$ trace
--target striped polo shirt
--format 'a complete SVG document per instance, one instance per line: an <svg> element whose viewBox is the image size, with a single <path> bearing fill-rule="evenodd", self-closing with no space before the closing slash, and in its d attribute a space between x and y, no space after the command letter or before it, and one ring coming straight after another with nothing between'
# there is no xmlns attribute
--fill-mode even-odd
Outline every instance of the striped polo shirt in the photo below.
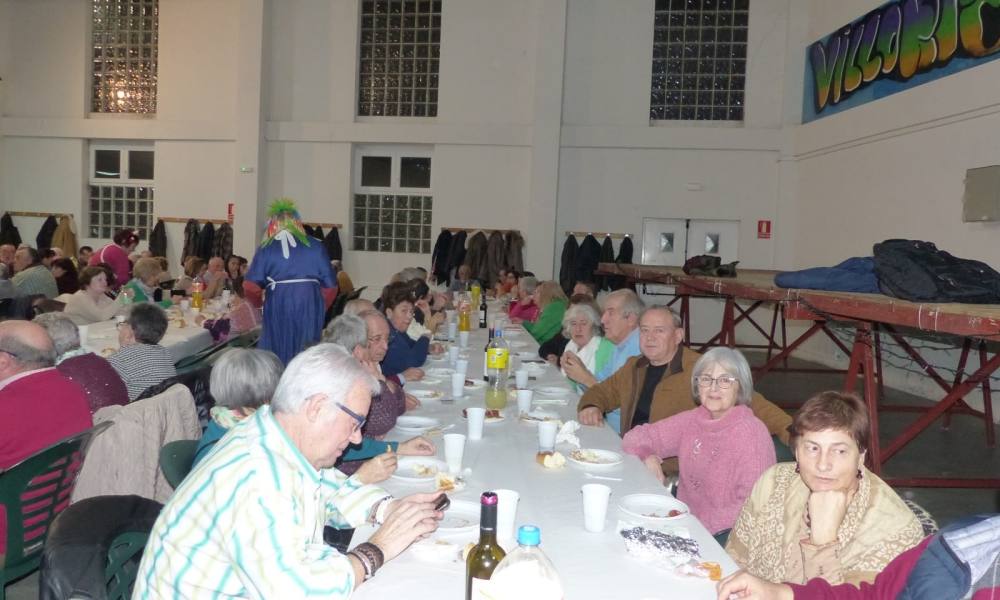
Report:
<svg viewBox="0 0 1000 600"><path fill-rule="evenodd" d="M177 375L172 355L168 349L158 344L145 344L137 343L120 348L107 359L124 381L128 392L129 401L134 401L147 389Z"/></svg>
<svg viewBox="0 0 1000 600"><path fill-rule="evenodd" d="M348 558L323 543L323 528L327 523L342 528L362 525L378 500L390 494L375 486L365 485L333 469L317 471L304 458L265 406L230 430L203 461L183 481L157 519L142 558L133 595L133 599L281 598L349 598L354 586L354 573Z"/></svg>

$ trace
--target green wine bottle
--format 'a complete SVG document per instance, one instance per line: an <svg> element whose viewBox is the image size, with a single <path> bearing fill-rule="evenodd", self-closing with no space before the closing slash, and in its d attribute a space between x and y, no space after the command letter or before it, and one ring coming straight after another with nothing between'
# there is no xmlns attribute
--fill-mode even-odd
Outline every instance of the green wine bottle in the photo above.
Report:
<svg viewBox="0 0 1000 600"><path fill-rule="evenodd" d="M496 538L496 529L498 496L492 492L484 492L481 496L481 511L480 534L479 542L469 553L467 560L466 579L466 600L481 600L480 592L485 582L489 580L495 568L505 556L505 552L498 544Z"/></svg>

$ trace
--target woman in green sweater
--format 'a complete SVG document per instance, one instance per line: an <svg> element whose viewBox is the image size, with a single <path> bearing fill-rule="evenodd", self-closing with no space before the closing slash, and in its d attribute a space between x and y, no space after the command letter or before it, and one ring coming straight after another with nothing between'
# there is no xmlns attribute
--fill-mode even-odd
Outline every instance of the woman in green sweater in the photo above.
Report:
<svg viewBox="0 0 1000 600"><path fill-rule="evenodd" d="M132 269L133 278L123 286L122 293L130 294L132 303L148 302L157 304L163 308L169 308L173 303L169 297L158 301L153 297L159 288L159 278L162 271L159 261L154 257L140 258L134 265Z"/></svg>
<svg viewBox="0 0 1000 600"><path fill-rule="evenodd" d="M559 284L553 281L544 281L537 286L533 295L534 302L539 308L539 317L533 322L524 322L523 327L539 344L543 344L561 331L563 317L567 307L568 301Z"/></svg>

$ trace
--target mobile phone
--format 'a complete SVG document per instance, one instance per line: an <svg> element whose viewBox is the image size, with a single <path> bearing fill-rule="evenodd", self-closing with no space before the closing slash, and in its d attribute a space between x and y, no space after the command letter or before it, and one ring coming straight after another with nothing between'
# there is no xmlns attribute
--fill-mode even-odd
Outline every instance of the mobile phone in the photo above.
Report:
<svg viewBox="0 0 1000 600"><path fill-rule="evenodd" d="M450 505L451 501L446 494L442 494L438 500L435 506L435 511L443 511L447 509Z"/></svg>

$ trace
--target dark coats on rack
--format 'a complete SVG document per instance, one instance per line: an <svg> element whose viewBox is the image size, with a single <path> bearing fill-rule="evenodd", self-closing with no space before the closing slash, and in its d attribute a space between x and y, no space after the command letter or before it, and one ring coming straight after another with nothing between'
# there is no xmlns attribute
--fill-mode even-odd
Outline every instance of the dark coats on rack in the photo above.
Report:
<svg viewBox="0 0 1000 600"><path fill-rule="evenodd" d="M149 241L149 249L153 256L166 256L167 248L166 227L164 222L160 219L158 220L150 234Z"/></svg>
<svg viewBox="0 0 1000 600"><path fill-rule="evenodd" d="M13 244L15 247L20 245L22 241L18 229L14 224L12 216L7 212L0 220L0 245L5 244Z"/></svg>
<svg viewBox="0 0 1000 600"><path fill-rule="evenodd" d="M617 258L615 260L615 264L631 264L633 259L633 244L631 238L626 236L620 244ZM627 280L624 276L608 276L608 284L611 290L616 290L626 288L634 289L634 285L628 285Z"/></svg>
<svg viewBox="0 0 1000 600"><path fill-rule="evenodd" d="M233 239L234 233L232 227L227 223L223 223L215 233L212 245L212 256L218 256L227 261L233 253Z"/></svg>
<svg viewBox="0 0 1000 600"><path fill-rule="evenodd" d="M485 279L482 280L488 288L492 288L498 279L500 270L506 268L505 242L503 234L498 231L494 231L490 235L487 242L486 261Z"/></svg>
<svg viewBox="0 0 1000 600"><path fill-rule="evenodd" d="M579 245L574 235L569 235L565 241L561 255L559 278L560 285L567 296L571 294L576 281L575 268L575 262L577 254L579 250Z"/></svg>
<svg viewBox="0 0 1000 600"><path fill-rule="evenodd" d="M455 271L460 265L464 264L464 260L466 255L466 247L467 231L459 231L454 236L449 250L448 257L447 269L450 275L454 275Z"/></svg>
<svg viewBox="0 0 1000 600"><path fill-rule="evenodd" d="M577 281L594 282L596 277L594 272L597 267L601 252L601 245L592 234L588 234L584 239L577 254L575 276Z"/></svg>
<svg viewBox="0 0 1000 600"><path fill-rule="evenodd" d="M48 216L42 225L36 237L36 248L40 250L50 248L52 244L52 237L58 225L57 219L53 216Z"/></svg>
<svg viewBox="0 0 1000 600"><path fill-rule="evenodd" d="M209 222L204 225L197 237L196 254L199 257L208 262L212 256L215 231L213 224Z"/></svg>
<svg viewBox="0 0 1000 600"><path fill-rule="evenodd" d="M612 239L610 235L607 235L602 243L599 258L599 262L604 263L609 263L614 262L614 248ZM605 290L609 289L608 277L602 276L597 276L596 281L598 290Z"/></svg>
<svg viewBox="0 0 1000 600"><path fill-rule="evenodd" d="M198 256L199 222L195 219L189 219L185 225L184 234L184 245L181 260L182 266L188 256Z"/></svg>
<svg viewBox="0 0 1000 600"><path fill-rule="evenodd" d="M450 231L446 230L442 230L435 242L432 253L431 271L438 284L446 283L450 283L450 275L448 269L448 260L449 252L453 237Z"/></svg>
<svg viewBox="0 0 1000 600"><path fill-rule="evenodd" d="M508 269L512 269L520 273L524 271L523 250L525 244L522 236L517 231L512 231L507 234L505 242L505 265Z"/></svg>
<svg viewBox="0 0 1000 600"><path fill-rule="evenodd" d="M474 234L469 240L467 250L463 264L469 266L472 271L472 279L476 279L481 281L485 281L487 268L487 249L488 241L486 235L481 231Z"/></svg>
<svg viewBox="0 0 1000 600"><path fill-rule="evenodd" d="M311 225L307 224L303 224L303 229L306 235L311 238L313 237L317 237L314 229Z"/></svg>
<svg viewBox="0 0 1000 600"><path fill-rule="evenodd" d="M322 241L324 240L325 234L321 225L317 225L314 229L314 233L313 237Z"/></svg>
<svg viewBox="0 0 1000 600"><path fill-rule="evenodd" d="M338 229L337 227L331 227L330 231L322 239L324 245L331 260L343 260L343 250Z"/></svg>

